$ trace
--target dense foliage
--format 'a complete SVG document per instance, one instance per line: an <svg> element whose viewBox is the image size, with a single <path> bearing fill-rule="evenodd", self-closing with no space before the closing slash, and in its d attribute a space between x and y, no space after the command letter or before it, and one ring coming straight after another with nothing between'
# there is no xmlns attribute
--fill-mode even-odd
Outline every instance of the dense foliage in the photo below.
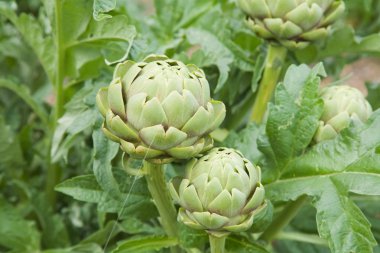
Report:
<svg viewBox="0 0 380 253"><path fill-rule="evenodd" d="M211 134L215 141L214 145L239 149L250 162L260 166L266 197L265 207L254 218L252 227L248 231L231 234L226 241L226 252L304 252L365 253L380 252L380 186L380 79L361 78L367 84L368 98L374 112L365 123L352 117L348 126L331 139L316 143L314 138L325 106L320 96L321 80L328 76L331 83L343 84L352 78L343 71L360 60L379 63L380 51L380 2L376 0L345 0L346 12L334 25L326 38L301 49L290 50L281 65L280 77L263 122L251 122L251 109L258 95L270 46L253 32L246 23L244 14L233 0L117 0L10 0L0 2L0 252L32 253L169 252L169 247L181 247L190 253L209 252L207 233L178 223L178 237L167 236L160 223L159 215L141 171L142 163L139 159L127 159L117 143L108 140L102 131L103 118L96 105L96 95L99 89L110 84L116 64L128 60L140 62L149 54L164 54L173 59L202 68L210 85L212 98L225 102L227 114L222 126ZM184 175L184 161L166 165L166 179Z"/></svg>

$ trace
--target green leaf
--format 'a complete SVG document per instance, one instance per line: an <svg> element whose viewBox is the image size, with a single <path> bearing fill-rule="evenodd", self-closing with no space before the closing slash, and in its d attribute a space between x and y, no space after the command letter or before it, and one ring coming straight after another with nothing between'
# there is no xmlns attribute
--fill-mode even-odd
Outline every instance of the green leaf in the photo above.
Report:
<svg viewBox="0 0 380 253"><path fill-rule="evenodd" d="M350 127L343 130L337 138L314 145L308 152L290 162L284 174L284 177L290 177L293 175L301 176L306 175L326 174L346 171L367 172L380 173L380 154L376 151L380 144L380 135L378 129L380 129L380 110L376 110L364 126L358 122L353 122Z"/></svg>
<svg viewBox="0 0 380 253"><path fill-rule="evenodd" d="M62 249L55 249L42 251L42 253L104 253L103 249L98 245L96 244L82 244L73 247Z"/></svg>
<svg viewBox="0 0 380 253"><path fill-rule="evenodd" d="M375 110L379 108L380 108L380 85L376 83L367 83L366 86L368 90L368 94L367 99L370 103L373 109Z"/></svg>
<svg viewBox="0 0 380 253"><path fill-rule="evenodd" d="M22 151L18 137L14 133L9 126L7 126L2 115L0 117L0 144L1 142L0 149L0 173L6 170L11 171L17 169L22 165L24 161Z"/></svg>
<svg viewBox="0 0 380 253"><path fill-rule="evenodd" d="M62 29L62 39L61 43L65 47L71 43L77 41L80 36L85 33L92 18L92 1L82 0L64 0L54 2L59 4L58 9L61 14L61 22L59 25L59 29Z"/></svg>
<svg viewBox="0 0 380 253"><path fill-rule="evenodd" d="M256 164L259 163L262 158L262 153L258 149L257 140L259 136L263 131L262 127L257 126L255 123L250 123L244 129L237 133L231 131L224 143L225 146L233 148L240 150L247 159Z"/></svg>
<svg viewBox="0 0 380 253"><path fill-rule="evenodd" d="M118 246L115 250L112 251L112 253L135 253L144 252L155 251L159 250L163 248L167 248L172 246L176 246L178 243L176 238L171 238L163 236L144 236L146 237L141 237L127 240L123 242L120 242Z"/></svg>
<svg viewBox="0 0 380 253"><path fill-rule="evenodd" d="M275 166L277 170L283 170L291 160L302 153L310 143L317 128L319 123L319 119L323 110L323 102L318 96L320 80L318 76L323 72L320 65L311 70L305 65L300 66L291 66L288 70L285 76L284 83L278 85L274 97L274 103L269 104L269 114L266 126L267 137L263 137L259 148L275 159Z"/></svg>
<svg viewBox="0 0 380 253"><path fill-rule="evenodd" d="M116 0L94 0L93 9L93 16L96 21L100 21L104 19L112 18L112 16L106 13L113 10L116 6Z"/></svg>
<svg viewBox="0 0 380 253"><path fill-rule="evenodd" d="M0 219L1 223L0 230L0 245L8 249L12 252L38 252L40 248L40 235L38 231L34 222L32 221L25 220L23 216L19 213L18 213L16 208L8 204L4 200L0 199Z"/></svg>
<svg viewBox="0 0 380 253"><path fill-rule="evenodd" d="M18 16L12 7L12 5L7 3L8 4L0 4L0 13L10 20L33 50L37 56L46 73L51 81L54 79L55 57L55 50L53 41L52 37L44 35L43 29L37 20L33 16L25 14Z"/></svg>
<svg viewBox="0 0 380 253"><path fill-rule="evenodd" d="M0 88L5 88L10 90L20 97L20 98L24 100L24 102L30 106L31 108L41 120L44 124L48 125L48 115L46 111L41 104L36 101L30 93L30 91L27 87L23 85L19 85L8 80L0 78Z"/></svg>
<svg viewBox="0 0 380 253"><path fill-rule="evenodd" d="M104 245L110 240L117 236L119 234L123 232L124 232L122 228L118 222L116 221L109 221L105 226L98 230L93 233L80 242L82 243L80 244L96 243L100 245Z"/></svg>
<svg viewBox="0 0 380 253"><path fill-rule="evenodd" d="M114 17L111 19L104 19L100 21L91 21L88 25L86 31L83 31L78 39L68 43L66 47L68 48L69 59L73 58L74 66L67 65L70 69L70 73L80 70L83 74L84 71L90 71L89 67L85 67L86 61L93 61L97 58L105 58L107 64L112 64L126 60L134 40L137 34L135 27L127 24L129 23L127 16L119 15ZM82 71L81 68L87 69ZM80 58L85 56L85 59Z"/></svg>
<svg viewBox="0 0 380 253"><path fill-rule="evenodd" d="M227 252L252 253L270 253L265 248L258 244L253 243L246 240L245 239L232 236L228 236L226 240L226 248Z"/></svg>
<svg viewBox="0 0 380 253"><path fill-rule="evenodd" d="M186 31L186 36L188 41L193 45L199 45L202 49L207 55L208 61L212 63L212 65L216 65L219 71L219 76L215 92L220 91L227 80L230 69L230 65L233 61L234 58L230 50L214 35L208 31L196 28L191 28Z"/></svg>
<svg viewBox="0 0 380 253"><path fill-rule="evenodd" d="M118 185L116 180L113 175L111 161L115 157L119 150L119 145L111 141L105 137L101 129L95 129L92 135L94 145L93 164L93 170L96 178L101 188L111 194L111 196L117 199L121 199L121 193Z"/></svg>
<svg viewBox="0 0 380 253"><path fill-rule="evenodd" d="M208 236L206 232L201 230L196 230L191 228L187 226L180 222L179 227L179 237L180 245L185 248L188 249L194 248L198 248L203 249L204 245L208 243Z"/></svg>
<svg viewBox="0 0 380 253"><path fill-rule="evenodd" d="M103 197L104 192L98 184L94 175L84 175L76 177L67 180L59 184L55 188L55 190L71 196L75 199L79 200L93 203L97 203L101 201Z"/></svg>
<svg viewBox="0 0 380 253"><path fill-rule="evenodd" d="M99 114L95 106L95 99L96 93L100 85L98 84L94 85L89 82L88 81L82 89L78 91L66 105L66 113L58 120L58 124L54 133L51 151L52 160L55 162L63 158L67 161L68 152L78 143L83 142L81 134L82 134L87 130L92 130L99 116Z"/></svg>
<svg viewBox="0 0 380 253"><path fill-rule="evenodd" d="M312 203L317 211L317 223L320 236L328 241L331 250L338 253L351 252L357 252L370 253L376 242L370 230L370 224L360 210L351 199L346 196L348 192L359 194L372 195L380 195L380 189L376 186L380 184L380 175L371 173L349 172L344 173L338 173L322 176L319 175L280 180L265 186L267 197L273 201L288 201L297 199L300 196L305 194L312 197Z"/></svg>

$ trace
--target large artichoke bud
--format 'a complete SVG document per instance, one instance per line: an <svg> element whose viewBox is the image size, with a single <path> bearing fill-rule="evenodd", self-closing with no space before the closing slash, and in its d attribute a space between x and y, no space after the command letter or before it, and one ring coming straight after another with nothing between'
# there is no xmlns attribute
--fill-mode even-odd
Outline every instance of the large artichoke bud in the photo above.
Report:
<svg viewBox="0 0 380 253"><path fill-rule="evenodd" d="M334 86L323 88L321 92L321 97L324 102L324 111L320 120L320 125L313 139L317 142L334 138L341 130L349 126L352 119L355 119L364 122L369 118L372 112L371 106L359 90L349 86L344 85L340 86Z"/></svg>
<svg viewBox="0 0 380 253"><path fill-rule="evenodd" d="M345 6L343 0L238 0L238 5L247 15L247 22L250 28L259 36L267 40L277 42L291 49L306 47L310 42L326 37L329 29L329 25L333 23L344 12Z"/></svg>
<svg viewBox="0 0 380 253"><path fill-rule="evenodd" d="M243 157L241 153L233 149L223 148L215 148L199 159L194 159L188 163L186 171L186 178L182 179L175 178L170 182L169 187L173 199L181 205L178 216L178 219L192 228L205 230L212 235L220 236L230 232L238 232L247 230L252 224L255 214L265 206L264 197L265 193L264 188L260 181L261 177L260 168L255 166L249 161Z"/></svg>
<svg viewBox="0 0 380 253"><path fill-rule="evenodd" d="M117 65L114 74L113 80L109 86L101 89L97 95L97 104L101 113L105 118L103 130L107 137L116 142L120 143L123 151L135 159L146 159L154 163L165 163L177 159L187 159L213 147L209 133L218 127L225 117L225 107L222 102L211 100L210 95L209 85L202 70L193 65L186 65L181 62L169 59L165 56L150 55L141 62L127 61Z"/></svg>

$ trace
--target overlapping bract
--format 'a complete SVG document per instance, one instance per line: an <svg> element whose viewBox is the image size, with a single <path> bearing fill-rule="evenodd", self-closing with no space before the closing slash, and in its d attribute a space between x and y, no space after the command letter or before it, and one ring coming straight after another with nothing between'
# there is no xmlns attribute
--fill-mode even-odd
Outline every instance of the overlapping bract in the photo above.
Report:
<svg viewBox="0 0 380 253"><path fill-rule="evenodd" d="M177 178L171 181L169 187L172 197L181 206L178 217L183 223L193 228L205 230L214 235L221 235L231 232L238 232L247 230L252 224L255 214L265 206L264 198L265 192L263 185L261 183L261 175L260 168L255 166L243 157L241 153L233 149L223 148L215 148L199 159L194 159L187 164L186 177L182 180Z"/></svg>
<svg viewBox="0 0 380 253"><path fill-rule="evenodd" d="M211 100L210 95L209 85L202 70L193 65L186 65L181 62L169 59L165 56L150 55L141 62L127 61L116 66L112 83L98 92L97 99L98 108L105 119L103 130L107 137L116 142L120 143L123 150L133 158L146 159L155 163L165 163L177 159L188 159L212 147L212 139L207 135L221 124L225 116L225 107L222 102Z"/></svg>
<svg viewBox="0 0 380 253"><path fill-rule="evenodd" d="M345 128L348 127L352 119L354 119L366 122L372 112L371 106L359 90L349 86L343 85L341 86L333 86L324 88L321 92L321 96L324 101L324 111L320 121L320 125L314 137L314 141L318 142L335 138L340 131Z"/></svg>
<svg viewBox="0 0 380 253"><path fill-rule="evenodd" d="M345 7L343 0L238 0L238 5L247 15L247 22L250 28L259 36L267 40L277 42L291 49L306 47L311 42L328 36L329 25L339 18L344 11Z"/></svg>

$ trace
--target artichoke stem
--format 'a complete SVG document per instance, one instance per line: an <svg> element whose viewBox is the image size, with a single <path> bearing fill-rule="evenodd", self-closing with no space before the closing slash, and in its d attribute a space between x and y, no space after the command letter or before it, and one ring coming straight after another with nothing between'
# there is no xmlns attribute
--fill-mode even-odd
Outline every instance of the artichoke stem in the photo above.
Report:
<svg viewBox="0 0 380 253"><path fill-rule="evenodd" d="M224 253L225 251L225 241L227 237L227 235L219 237L215 236L211 234L209 234L209 238L211 253Z"/></svg>
<svg viewBox="0 0 380 253"><path fill-rule="evenodd" d="M260 237L259 239L267 242L271 242L282 230L284 228L285 228L296 215L298 212L303 206L309 197L305 195L302 196L300 196L297 200L286 205L282 211L273 221Z"/></svg>
<svg viewBox="0 0 380 253"><path fill-rule="evenodd" d="M145 161L144 162L143 169L145 173L145 177L148 185L148 188L150 192L160 216L160 222L165 231L168 236L173 237L178 237L177 220L177 213L172 200L169 192L167 186L164 173L164 164L155 164ZM175 247L170 249L172 253L177 253L181 252L180 247Z"/></svg>
<svg viewBox="0 0 380 253"><path fill-rule="evenodd" d="M267 108L267 105L271 98L275 88L284 65L284 62L287 54L287 50L285 47L269 44L266 60L264 73L262 79L260 83L259 90L255 100L252 112L251 120L259 125L262 121Z"/></svg>

